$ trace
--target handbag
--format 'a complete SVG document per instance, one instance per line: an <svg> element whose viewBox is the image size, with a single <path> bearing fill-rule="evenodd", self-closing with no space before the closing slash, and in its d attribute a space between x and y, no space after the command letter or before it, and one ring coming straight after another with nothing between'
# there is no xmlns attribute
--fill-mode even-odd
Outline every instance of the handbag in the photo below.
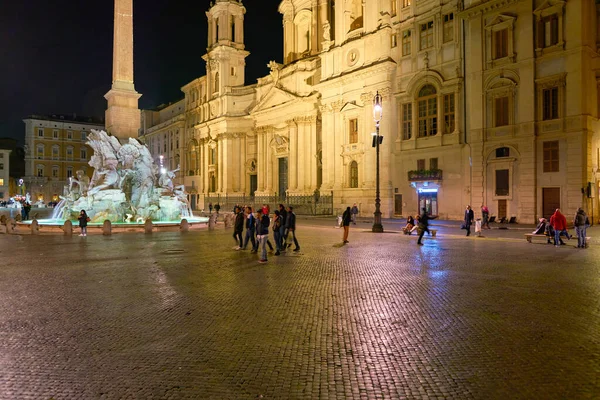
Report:
<svg viewBox="0 0 600 400"><path fill-rule="evenodd" d="M460 230L461 229L467 229L467 227L465 223L461 224Z"/></svg>

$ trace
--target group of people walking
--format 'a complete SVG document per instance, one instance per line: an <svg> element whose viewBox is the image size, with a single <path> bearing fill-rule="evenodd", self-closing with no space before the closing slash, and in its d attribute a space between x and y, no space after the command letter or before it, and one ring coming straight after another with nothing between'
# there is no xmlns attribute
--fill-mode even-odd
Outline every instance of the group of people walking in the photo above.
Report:
<svg viewBox="0 0 600 400"><path fill-rule="evenodd" d="M549 221L545 218L540 218L539 223L533 233L534 234L547 235L547 244L553 244L557 247L565 244L560 236L566 237L569 241L572 237L568 231L567 222L566 217L561 213L560 209L556 209ZM587 245L586 240L587 229L590 225L587 215L582 208L578 208L573 223L578 239L577 248L586 248Z"/></svg>
<svg viewBox="0 0 600 400"><path fill-rule="evenodd" d="M300 246L296 237L296 217L292 206L285 207L283 204L279 204L278 209L274 211L273 218L270 217L270 206L265 204L253 212L252 207L248 206L241 207L236 205L234 212L235 212L234 232L233 237L237 245L234 250L246 250L250 242L252 244L250 253L256 253L261 250L259 262L264 264L268 261L266 248L269 247L271 252L274 250L273 244L269 241L269 235L272 230L275 244L275 254L277 256L284 252L294 244L294 252L300 251ZM243 234L245 228L246 231L245 238ZM291 234L290 242L288 242L288 238Z"/></svg>

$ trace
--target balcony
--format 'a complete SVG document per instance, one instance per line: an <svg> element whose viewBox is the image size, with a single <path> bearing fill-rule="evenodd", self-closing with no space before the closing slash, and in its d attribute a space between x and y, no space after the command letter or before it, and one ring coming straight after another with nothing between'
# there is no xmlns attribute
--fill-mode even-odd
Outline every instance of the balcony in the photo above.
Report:
<svg viewBox="0 0 600 400"><path fill-rule="evenodd" d="M442 170L438 169L434 169L432 170L416 170L408 171L408 179L410 182L427 181L442 181Z"/></svg>

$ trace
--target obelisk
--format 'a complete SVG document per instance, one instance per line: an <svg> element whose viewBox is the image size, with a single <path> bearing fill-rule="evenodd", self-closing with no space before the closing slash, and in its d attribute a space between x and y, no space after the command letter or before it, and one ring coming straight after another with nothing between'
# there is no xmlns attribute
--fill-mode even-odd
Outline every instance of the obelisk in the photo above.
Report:
<svg viewBox="0 0 600 400"><path fill-rule="evenodd" d="M112 87L105 96L108 102L108 107L105 113L105 123L107 131L122 142L126 141L129 137L137 138L140 125L140 112L138 106L138 99L142 96L134 89L133 48L133 0L115 0L114 19L113 60Z"/></svg>

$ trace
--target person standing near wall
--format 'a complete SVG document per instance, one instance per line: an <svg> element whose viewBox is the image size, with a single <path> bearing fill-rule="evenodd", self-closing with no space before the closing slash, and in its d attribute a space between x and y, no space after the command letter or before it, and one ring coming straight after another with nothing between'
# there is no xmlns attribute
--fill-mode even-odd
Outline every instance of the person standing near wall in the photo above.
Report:
<svg viewBox="0 0 600 400"><path fill-rule="evenodd" d="M241 250L244 244L243 241L243 236L242 236L244 224L244 215L241 211L241 208L237 205L234 209L235 213L234 232L233 237L235 241L240 244L234 250Z"/></svg>
<svg viewBox="0 0 600 400"><path fill-rule="evenodd" d="M352 223L355 225L356 225L356 221L359 210L356 203L355 202L351 210L352 219Z"/></svg>

